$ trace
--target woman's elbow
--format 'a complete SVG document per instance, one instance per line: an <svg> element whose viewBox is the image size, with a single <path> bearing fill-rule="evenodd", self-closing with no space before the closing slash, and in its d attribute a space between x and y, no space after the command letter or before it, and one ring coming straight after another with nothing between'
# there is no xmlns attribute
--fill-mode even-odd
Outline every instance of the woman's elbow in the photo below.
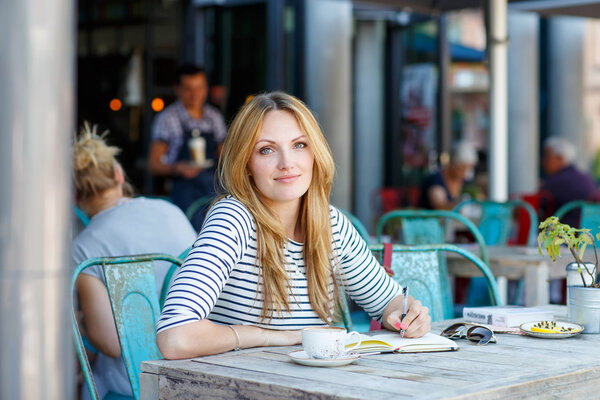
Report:
<svg viewBox="0 0 600 400"><path fill-rule="evenodd" d="M181 341L174 332L170 332L174 329L170 329L165 331L161 332L157 335L157 345L162 355L165 359L172 360L186 358L184 354L184 347L181 342Z"/></svg>

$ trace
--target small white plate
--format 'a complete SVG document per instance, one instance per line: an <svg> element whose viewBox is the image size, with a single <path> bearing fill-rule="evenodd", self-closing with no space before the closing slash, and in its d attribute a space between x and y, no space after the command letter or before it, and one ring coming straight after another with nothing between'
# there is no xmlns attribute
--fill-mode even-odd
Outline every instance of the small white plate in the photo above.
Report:
<svg viewBox="0 0 600 400"><path fill-rule="evenodd" d="M351 363L360 358L360 354L350 354L346 357L334 359L315 359L308 356L304 350L289 352L288 356L295 362L302 365L320 367L337 367L347 365Z"/></svg>
<svg viewBox="0 0 600 400"><path fill-rule="evenodd" d="M559 329L563 327L568 329L569 328L573 329L568 332L551 333L541 332L537 332L530 330L533 326L544 321L535 321L531 322L520 324L521 331L530 336L541 338L545 338L556 339L572 337L581 333L584 329L583 327L577 324L566 322L556 322L556 327Z"/></svg>

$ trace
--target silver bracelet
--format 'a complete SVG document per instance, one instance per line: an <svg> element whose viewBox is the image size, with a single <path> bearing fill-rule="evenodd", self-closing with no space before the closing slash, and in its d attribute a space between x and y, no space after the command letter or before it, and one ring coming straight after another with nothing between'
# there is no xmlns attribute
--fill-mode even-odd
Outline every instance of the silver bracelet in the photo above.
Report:
<svg viewBox="0 0 600 400"><path fill-rule="evenodd" d="M228 325L228 327L232 329L237 339L237 345L233 350L235 351L239 351L241 349L240 346L240 338L237 331L236 330L232 325Z"/></svg>

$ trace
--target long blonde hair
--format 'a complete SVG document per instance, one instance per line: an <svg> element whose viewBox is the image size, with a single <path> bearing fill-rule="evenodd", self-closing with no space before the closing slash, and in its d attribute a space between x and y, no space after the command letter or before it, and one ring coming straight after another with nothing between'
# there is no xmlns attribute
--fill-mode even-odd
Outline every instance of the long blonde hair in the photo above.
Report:
<svg viewBox="0 0 600 400"><path fill-rule="evenodd" d="M282 110L290 113L295 117L302 131L306 134L308 143L314 154L314 160L311 184L301 200L299 219L305 233L304 253L309 299L312 307L322 320L329 322L333 316L332 299L330 295L330 287L336 284L333 274L332 236L329 209L329 198L334 176L334 163L331 151L315 118L305 104L293 96L279 92L257 95L239 110L230 127L219 162L220 183L225 194L230 194L246 206L255 219L257 227L257 262L261 267L263 305L261 313L261 319L272 318L274 309L279 314L284 310L289 312L290 282L285 266L283 248L287 240L286 233L271 209L262 201L258 189L248 173L248 163L260 133L264 117L269 111Z"/></svg>
<svg viewBox="0 0 600 400"><path fill-rule="evenodd" d="M86 200L103 192L108 189L115 187L118 183L115 177L115 169L118 164L116 156L121 150L116 147L107 145L104 139L108 132L107 130L98 136L96 125L91 126L86 121L81 129L79 136L74 138L74 147L73 151L74 165L74 175L76 199L78 201ZM123 194L129 196L133 194L133 190L126 181L123 185Z"/></svg>

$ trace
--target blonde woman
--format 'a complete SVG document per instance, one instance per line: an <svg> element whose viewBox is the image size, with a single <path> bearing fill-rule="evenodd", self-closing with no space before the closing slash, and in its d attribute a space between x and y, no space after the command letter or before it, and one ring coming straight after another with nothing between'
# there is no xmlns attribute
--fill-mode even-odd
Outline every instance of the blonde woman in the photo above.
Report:
<svg viewBox="0 0 600 400"><path fill-rule="evenodd" d="M72 248L72 262L74 266L91 257L120 256L153 253L165 253L177 256L183 252L196 237L196 233L181 210L169 202L141 197L133 198L131 186L126 182L122 168L116 159L119 149L106 144L104 139L86 125L74 144L74 168L76 203L91 219L89 224L74 240ZM108 393L133 396L123 361L121 357L121 351L101 267L97 266L86 269L76 281L87 339L99 352L92 368L96 385L101 399ZM161 289L169 264L156 262L157 289ZM81 391L82 399L90 398L86 387Z"/></svg>
<svg viewBox="0 0 600 400"><path fill-rule="evenodd" d="M187 358L220 353L234 349L262 346L294 345L301 342L300 328L327 325L332 321L338 285L358 304L390 330L405 329L408 337L421 336L430 330L428 310L409 296L409 314L400 322L402 298L399 285L390 279L371 254L366 244L339 210L328 204L334 171L334 164L329 147L314 117L301 101L282 92L256 96L241 109L233 121L224 144L219 166L220 180L224 194L211 208L202 229L187 258L174 280L157 326L157 343L164 357L171 359Z"/></svg>

